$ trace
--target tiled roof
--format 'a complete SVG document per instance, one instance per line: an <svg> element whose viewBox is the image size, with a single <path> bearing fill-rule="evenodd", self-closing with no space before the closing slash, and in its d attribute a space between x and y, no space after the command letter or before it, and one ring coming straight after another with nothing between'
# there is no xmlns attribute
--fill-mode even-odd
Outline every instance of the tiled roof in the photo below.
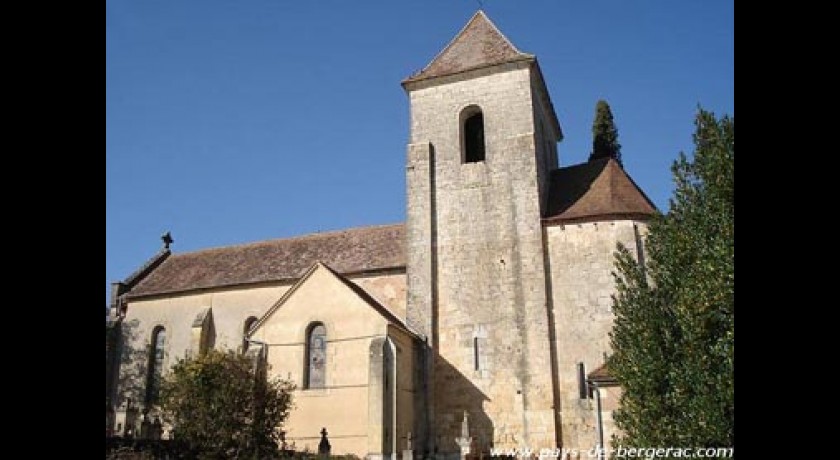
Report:
<svg viewBox="0 0 840 460"><path fill-rule="evenodd" d="M615 378L610 375L608 365L605 363L600 366L588 374L587 380L602 384L603 385L614 385L618 383Z"/></svg>
<svg viewBox="0 0 840 460"><path fill-rule="evenodd" d="M331 266L339 273L347 274L406 267L405 224L388 225L356 228L339 231L306 235L287 239L278 239L171 255L128 293L128 297L135 297L264 282L297 280L316 262L320 261Z"/></svg>
<svg viewBox="0 0 840 460"><path fill-rule="evenodd" d="M587 380L601 381L608 380L613 380L612 376L610 375L610 371L607 367L606 363L599 365L595 370L591 372L586 376Z"/></svg>
<svg viewBox="0 0 840 460"><path fill-rule="evenodd" d="M469 70L520 60L533 60L533 55L520 52L496 27L488 18L483 11L479 10L453 40L421 71L405 79L404 83L459 73Z"/></svg>
<svg viewBox="0 0 840 460"><path fill-rule="evenodd" d="M548 223L567 223L615 218L648 218L656 212L655 206L618 163L612 158L592 161L559 169L552 172L549 193L547 212L544 221Z"/></svg>
<svg viewBox="0 0 840 460"><path fill-rule="evenodd" d="M133 287L133 285L140 281L152 271L156 268L171 255L171 251L167 248L163 248L143 265L123 281L123 284L129 288Z"/></svg>

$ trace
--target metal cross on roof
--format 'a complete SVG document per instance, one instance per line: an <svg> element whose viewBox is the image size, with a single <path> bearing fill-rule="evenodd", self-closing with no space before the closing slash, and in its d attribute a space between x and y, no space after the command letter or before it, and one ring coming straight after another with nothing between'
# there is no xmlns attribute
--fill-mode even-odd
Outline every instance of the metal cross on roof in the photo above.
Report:
<svg viewBox="0 0 840 460"><path fill-rule="evenodd" d="M174 242L174 240L171 235L172 234L168 231L162 235L161 238L164 244L164 249L169 249L170 244Z"/></svg>

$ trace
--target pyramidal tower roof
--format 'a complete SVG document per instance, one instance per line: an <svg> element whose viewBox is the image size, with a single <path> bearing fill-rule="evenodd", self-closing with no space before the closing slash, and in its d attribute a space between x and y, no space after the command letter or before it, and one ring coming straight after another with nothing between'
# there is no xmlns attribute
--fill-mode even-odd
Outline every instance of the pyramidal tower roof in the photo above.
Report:
<svg viewBox="0 0 840 460"><path fill-rule="evenodd" d="M424 68L419 72L405 79L403 83L411 82L460 73L470 70L511 62L523 60L533 60L535 56L520 51L503 35L482 10L478 10L449 44Z"/></svg>
<svg viewBox="0 0 840 460"><path fill-rule="evenodd" d="M653 203L615 160L611 158L604 158L562 168L552 171L548 207L545 219L546 223L564 223L605 220L619 218L647 219L657 212Z"/></svg>

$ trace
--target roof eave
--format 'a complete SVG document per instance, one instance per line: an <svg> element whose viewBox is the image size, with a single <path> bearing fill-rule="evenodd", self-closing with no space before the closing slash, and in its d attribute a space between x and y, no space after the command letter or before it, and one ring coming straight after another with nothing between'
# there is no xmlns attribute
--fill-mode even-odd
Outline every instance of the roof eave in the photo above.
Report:
<svg viewBox="0 0 840 460"><path fill-rule="evenodd" d="M482 70L490 69L494 67L501 67L508 64L523 62L533 63L537 58L531 54L524 53L514 58L508 59L498 62L445 73L432 75L423 75L422 71L401 81L401 86L407 91L413 90L423 82L430 82L436 79L441 79Z"/></svg>
<svg viewBox="0 0 840 460"><path fill-rule="evenodd" d="M594 378L587 378L588 382L596 384L601 387L619 386L621 384L617 380L611 377L596 377Z"/></svg>
<svg viewBox="0 0 840 460"><path fill-rule="evenodd" d="M163 248L139 268L125 279L121 282L129 289L133 287L152 272L156 268L171 255L171 251L167 248Z"/></svg>
<svg viewBox="0 0 840 460"><path fill-rule="evenodd" d="M647 221L653 218L654 213L638 212L614 212L610 213L599 213L586 215L566 217L561 215L543 218L541 220L543 226L552 226L589 223L607 221L628 220Z"/></svg>
<svg viewBox="0 0 840 460"><path fill-rule="evenodd" d="M294 284L300 280L304 274L299 277L282 278L222 284L216 284L209 286L202 286L189 288L165 290L138 293L130 292L126 295L127 299L132 300L150 300L156 298L197 294L211 291L226 290L230 290L240 288L252 288L256 287L289 284ZM353 271L342 273L343 276L352 277L404 273L406 269L406 265L394 265L396 266L381 267L370 269Z"/></svg>

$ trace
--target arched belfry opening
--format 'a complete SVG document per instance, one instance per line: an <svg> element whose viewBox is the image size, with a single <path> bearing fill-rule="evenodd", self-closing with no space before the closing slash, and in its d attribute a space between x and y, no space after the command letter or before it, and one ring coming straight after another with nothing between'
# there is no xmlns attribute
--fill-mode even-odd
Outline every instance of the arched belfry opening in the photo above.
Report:
<svg viewBox="0 0 840 460"><path fill-rule="evenodd" d="M470 163L483 162L485 159L485 150L484 119L482 110L476 105L467 106L462 112L461 117L462 163Z"/></svg>

